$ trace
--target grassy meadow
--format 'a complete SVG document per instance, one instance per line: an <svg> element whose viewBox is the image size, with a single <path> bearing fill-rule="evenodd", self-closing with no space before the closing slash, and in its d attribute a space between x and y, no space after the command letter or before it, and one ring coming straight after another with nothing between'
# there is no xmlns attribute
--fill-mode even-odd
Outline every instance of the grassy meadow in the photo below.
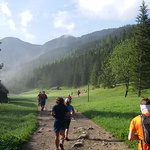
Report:
<svg viewBox="0 0 150 150"><path fill-rule="evenodd" d="M73 98L72 103L75 109L81 112L91 119L97 124L101 126L111 133L117 138L122 140L129 145L132 150L137 150L137 141L128 141L127 138L129 125L132 118L137 115L140 114L139 105L141 98L137 97L137 94L130 90L128 95L125 99L124 95L125 91L125 86L119 86L112 89L96 89L92 90L92 87L90 87L89 94L89 100L88 97L88 90L87 92L88 87L81 87L80 90L87 91L79 96L80 97ZM37 117L38 113L37 100L37 95L40 90L36 89L31 91L17 95L9 95L10 101L8 104L0 104L0 150L17 150L21 149L21 145L28 140L37 127ZM77 96L77 89L69 89L62 86L62 90L45 90L48 97L47 101L54 100L57 96L61 96L65 98L69 93L74 94L71 96ZM142 97L149 97L150 91L145 91L142 93Z"/></svg>

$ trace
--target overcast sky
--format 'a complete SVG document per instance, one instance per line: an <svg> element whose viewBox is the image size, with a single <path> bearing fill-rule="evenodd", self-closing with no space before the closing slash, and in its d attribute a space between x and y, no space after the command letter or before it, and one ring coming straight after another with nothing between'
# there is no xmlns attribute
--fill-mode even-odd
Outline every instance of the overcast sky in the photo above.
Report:
<svg viewBox="0 0 150 150"><path fill-rule="evenodd" d="M27 42L34 44L43 44L51 40L59 37L62 35L72 35L76 37L79 37L83 35L104 29L113 28L117 28L129 24L135 24L136 17L139 13L139 7L142 3L142 0L0 0L0 39L7 37L15 37ZM147 9L150 9L150 0L145 0L146 5L148 5ZM149 15L150 18L150 11L148 11Z"/></svg>

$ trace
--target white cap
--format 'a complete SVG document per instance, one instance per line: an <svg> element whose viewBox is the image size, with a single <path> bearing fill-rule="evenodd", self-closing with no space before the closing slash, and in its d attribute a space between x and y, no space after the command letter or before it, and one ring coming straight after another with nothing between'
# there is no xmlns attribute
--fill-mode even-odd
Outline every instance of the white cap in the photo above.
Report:
<svg viewBox="0 0 150 150"><path fill-rule="evenodd" d="M65 99L65 103L69 102L70 104L70 100L71 99L67 98Z"/></svg>

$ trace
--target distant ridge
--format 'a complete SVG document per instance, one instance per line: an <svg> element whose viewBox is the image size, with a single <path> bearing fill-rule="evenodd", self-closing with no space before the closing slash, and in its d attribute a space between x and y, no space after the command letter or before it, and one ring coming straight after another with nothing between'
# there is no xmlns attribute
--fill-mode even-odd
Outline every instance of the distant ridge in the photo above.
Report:
<svg viewBox="0 0 150 150"><path fill-rule="evenodd" d="M45 63L50 62L56 59L57 58L64 56L69 52L89 43L93 41L95 41L99 40L103 38L107 38L108 36L109 35L114 36L120 33L122 30L130 27L130 25L118 28L106 29L100 31L96 31L92 33L89 33L80 37L75 37L71 35L63 35L55 39L49 41L42 45L36 44L32 44L28 42L26 42L14 37L7 37L0 40L0 42L2 42L0 46L2 51L0 57L1 62L0 63L3 62L6 68L12 66L12 63L15 67L15 65L19 65L21 64L30 62L34 60L37 63L43 64L45 61Z"/></svg>

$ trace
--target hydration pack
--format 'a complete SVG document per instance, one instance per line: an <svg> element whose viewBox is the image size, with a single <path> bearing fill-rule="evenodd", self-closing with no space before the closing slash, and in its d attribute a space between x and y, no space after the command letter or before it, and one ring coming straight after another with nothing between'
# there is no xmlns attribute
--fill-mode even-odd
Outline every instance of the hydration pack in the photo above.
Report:
<svg viewBox="0 0 150 150"><path fill-rule="evenodd" d="M150 116L147 116L143 114L141 114L142 124L144 137L144 141L146 144L150 146Z"/></svg>

